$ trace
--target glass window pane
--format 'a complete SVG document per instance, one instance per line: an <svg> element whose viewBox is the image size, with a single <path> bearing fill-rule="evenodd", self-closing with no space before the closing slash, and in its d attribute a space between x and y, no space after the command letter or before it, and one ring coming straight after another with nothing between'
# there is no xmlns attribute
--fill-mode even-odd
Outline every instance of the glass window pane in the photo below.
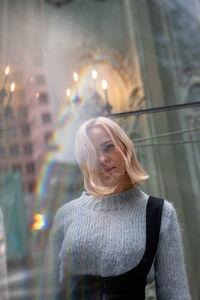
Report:
<svg viewBox="0 0 200 300"><path fill-rule="evenodd" d="M84 189L84 182L74 154L74 141L78 127L85 121L100 115L109 117L118 123L125 131L133 143L138 159L150 177L140 188L146 193L169 200L175 206L182 231L187 269L192 299L199 300L200 272L200 206L199 202L200 186L200 79L199 63L200 59L200 0L171 0L167 1L149 0L37 0L33 1L17 0L0 0L0 253L4 253L0 259L0 283L2 276L10 282L3 287L6 300L14 298L20 296L20 300L46 298L41 296L43 292L42 268L47 248L47 241L57 209L62 205L79 197ZM146 300L155 300L155 285L146 290Z"/></svg>

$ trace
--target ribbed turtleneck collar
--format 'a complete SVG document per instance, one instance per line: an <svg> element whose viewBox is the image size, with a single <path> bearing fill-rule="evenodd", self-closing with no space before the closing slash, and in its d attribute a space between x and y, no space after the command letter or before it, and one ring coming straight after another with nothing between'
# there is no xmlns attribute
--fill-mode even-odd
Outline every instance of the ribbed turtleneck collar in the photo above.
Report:
<svg viewBox="0 0 200 300"><path fill-rule="evenodd" d="M103 210L103 211L120 209L125 205L133 204L133 200L135 202L143 197L144 197L145 194L136 188L135 187L123 192L116 194L109 195L102 198L95 197L91 196L85 191L83 192L81 197L82 203L85 207L95 210Z"/></svg>

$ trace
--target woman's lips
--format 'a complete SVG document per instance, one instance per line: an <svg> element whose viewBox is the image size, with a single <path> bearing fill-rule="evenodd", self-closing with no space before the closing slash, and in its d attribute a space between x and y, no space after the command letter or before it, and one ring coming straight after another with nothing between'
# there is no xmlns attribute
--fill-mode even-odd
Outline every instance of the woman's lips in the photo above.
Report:
<svg viewBox="0 0 200 300"><path fill-rule="evenodd" d="M110 168L104 169L104 172L107 173L111 173L115 168L116 167L112 167Z"/></svg>

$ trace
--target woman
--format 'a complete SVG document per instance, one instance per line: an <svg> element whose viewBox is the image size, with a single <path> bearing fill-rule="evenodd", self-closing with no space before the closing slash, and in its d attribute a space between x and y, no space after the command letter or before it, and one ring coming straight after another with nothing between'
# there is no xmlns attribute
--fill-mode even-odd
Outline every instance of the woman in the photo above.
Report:
<svg viewBox="0 0 200 300"><path fill-rule="evenodd" d="M136 188L149 177L137 160L132 143L123 130L114 122L107 118L99 117L85 122L80 128L76 136L75 149L77 159L82 172L86 191L79 198L64 205L57 211L50 240L50 254L52 265L51 276L51 285L54 289L50 293L53 299L82 299L91 300L102 299L109 300L113 299L128 300L132 299L139 300L145 299L145 286L155 278L157 299L172 300L185 300L190 298L184 263L182 245L179 228L174 208L170 203L165 200L151 197Z"/></svg>

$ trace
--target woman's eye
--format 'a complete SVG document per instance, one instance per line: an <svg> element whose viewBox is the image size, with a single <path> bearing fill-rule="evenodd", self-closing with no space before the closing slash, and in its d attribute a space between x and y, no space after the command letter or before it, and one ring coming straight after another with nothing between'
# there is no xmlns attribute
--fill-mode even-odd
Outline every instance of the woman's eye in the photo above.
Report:
<svg viewBox="0 0 200 300"><path fill-rule="evenodd" d="M103 149L103 152L107 152L113 150L115 146L113 145L115 144L110 144L106 145Z"/></svg>

